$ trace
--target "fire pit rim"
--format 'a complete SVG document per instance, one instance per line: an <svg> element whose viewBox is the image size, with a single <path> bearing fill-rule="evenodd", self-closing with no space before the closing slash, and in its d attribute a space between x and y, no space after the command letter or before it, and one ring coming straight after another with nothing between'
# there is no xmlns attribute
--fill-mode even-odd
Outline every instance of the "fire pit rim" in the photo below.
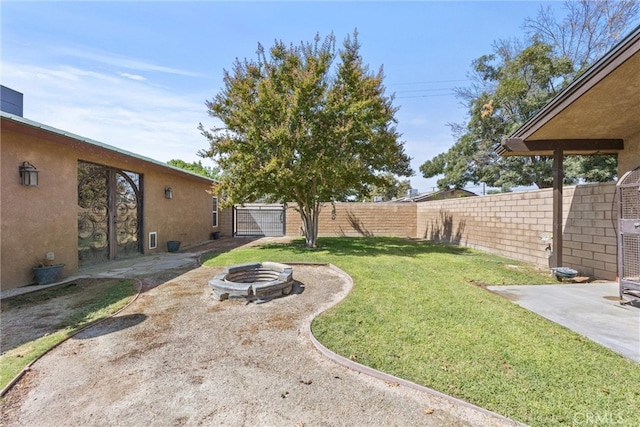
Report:
<svg viewBox="0 0 640 427"><path fill-rule="evenodd" d="M260 302L269 300L281 296L288 295L293 290L293 280L292 267L286 264L266 261L267 262L252 262L234 265L225 267L222 272L209 281L209 285L213 288L213 297L218 300L235 299L243 298L249 301L256 300ZM228 279L230 275L239 274L247 272L247 277L239 276L242 281ZM277 274L277 276L264 276L264 272ZM244 281L245 278L252 280Z"/></svg>

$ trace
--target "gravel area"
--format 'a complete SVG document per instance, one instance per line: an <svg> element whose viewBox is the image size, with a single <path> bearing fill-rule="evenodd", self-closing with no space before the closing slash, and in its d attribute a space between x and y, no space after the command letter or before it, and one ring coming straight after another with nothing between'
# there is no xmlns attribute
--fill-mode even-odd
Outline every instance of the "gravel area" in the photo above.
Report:
<svg viewBox="0 0 640 427"><path fill-rule="evenodd" d="M214 300L207 282L221 269L198 267L155 287L149 286L130 306L116 316L86 330L56 348L34 364L31 369L6 395L2 405L2 426L199 426L203 425L246 426L502 426L516 423L478 408L385 377L377 378L348 368L328 358L315 347L309 333L309 323L314 316L344 298L351 288L349 277L327 266L294 266L295 289L291 295L261 304Z"/></svg>

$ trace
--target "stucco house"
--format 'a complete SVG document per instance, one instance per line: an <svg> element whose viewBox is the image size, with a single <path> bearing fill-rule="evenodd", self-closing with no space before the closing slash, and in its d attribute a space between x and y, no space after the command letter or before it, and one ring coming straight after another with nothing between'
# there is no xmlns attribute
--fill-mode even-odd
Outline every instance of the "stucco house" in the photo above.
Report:
<svg viewBox="0 0 640 427"><path fill-rule="evenodd" d="M185 246L209 240L214 232L221 232L217 196L210 194L212 180L124 150L21 117L21 94L3 87L3 96L9 94L10 102L3 102L4 111L0 112L1 126L1 195L0 202L1 236L0 277L3 290L34 283L32 268L40 259L65 264L64 275L74 274L81 267L115 260L167 251L167 241L179 241Z"/></svg>
<svg viewBox="0 0 640 427"><path fill-rule="evenodd" d="M478 195L468 190L455 188L452 189L422 193L411 195L395 200L397 202L416 202L416 203L428 201L448 199L456 198L469 197L474 197Z"/></svg>

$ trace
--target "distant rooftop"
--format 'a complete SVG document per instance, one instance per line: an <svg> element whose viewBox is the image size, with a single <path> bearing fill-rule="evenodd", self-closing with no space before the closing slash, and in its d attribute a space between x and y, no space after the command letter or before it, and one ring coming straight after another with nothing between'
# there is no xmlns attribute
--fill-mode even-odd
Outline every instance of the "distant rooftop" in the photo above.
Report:
<svg viewBox="0 0 640 427"><path fill-rule="evenodd" d="M12 89L4 86L0 85L0 110L18 116L23 117L23 94Z"/></svg>
<svg viewBox="0 0 640 427"><path fill-rule="evenodd" d="M397 202L422 202L426 201L446 199L451 198L470 197L477 196L477 194L467 190L461 189L451 189L447 190L437 191L415 194L411 194L406 197L395 200Z"/></svg>

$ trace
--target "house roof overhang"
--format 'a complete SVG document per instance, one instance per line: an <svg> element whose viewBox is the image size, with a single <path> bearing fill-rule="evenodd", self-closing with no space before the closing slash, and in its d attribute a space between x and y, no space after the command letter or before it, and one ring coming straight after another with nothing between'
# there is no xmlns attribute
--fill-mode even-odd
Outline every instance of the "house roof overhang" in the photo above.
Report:
<svg viewBox="0 0 640 427"><path fill-rule="evenodd" d="M205 181L213 184L215 181L211 179L144 156L139 155L104 143L48 126L41 123L8 113L0 111L0 116L2 124L2 128L48 140L53 143L60 144L72 147L83 152L109 153L109 157L121 160L126 163L135 163L162 170L165 173L184 176L194 180Z"/></svg>
<svg viewBox="0 0 640 427"><path fill-rule="evenodd" d="M624 141L630 136L640 131L640 25L553 99L533 117L508 138L502 140L496 151L500 156L519 156L552 155L556 149L562 149L565 155L614 154L624 149Z"/></svg>

